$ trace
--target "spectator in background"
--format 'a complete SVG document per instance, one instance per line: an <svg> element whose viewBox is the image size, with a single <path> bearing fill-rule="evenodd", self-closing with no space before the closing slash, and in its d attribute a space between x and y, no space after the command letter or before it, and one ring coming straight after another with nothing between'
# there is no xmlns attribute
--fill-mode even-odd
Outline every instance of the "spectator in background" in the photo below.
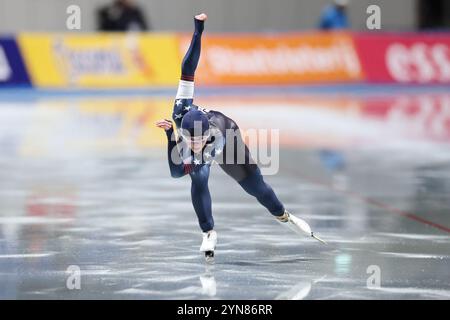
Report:
<svg viewBox="0 0 450 320"><path fill-rule="evenodd" d="M319 28L323 30L328 30L345 29L350 27L348 20L347 13L347 7L349 3L349 0L334 0L333 4L329 5L324 9L320 18L320 23Z"/></svg>
<svg viewBox="0 0 450 320"><path fill-rule="evenodd" d="M98 22L99 30L104 31L145 31L149 29L144 15L139 7L134 2L134 0L115 0L114 2L102 8L98 12Z"/></svg>

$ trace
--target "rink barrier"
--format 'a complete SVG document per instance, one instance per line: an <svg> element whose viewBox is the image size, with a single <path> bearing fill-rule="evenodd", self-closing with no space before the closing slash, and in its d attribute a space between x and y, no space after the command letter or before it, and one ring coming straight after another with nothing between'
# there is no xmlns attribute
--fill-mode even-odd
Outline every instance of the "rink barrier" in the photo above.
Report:
<svg viewBox="0 0 450 320"><path fill-rule="evenodd" d="M210 86L323 84L393 83L408 84L450 84L450 33L344 33L297 32L293 33L249 34L229 34L205 33L202 45L202 56L196 75L196 84ZM75 88L86 89L145 88L172 87L177 85L180 74L180 65L190 40L190 34L164 33L98 33L74 34L42 33L21 33L14 38L0 37L0 85L32 85L38 88L54 89Z"/></svg>

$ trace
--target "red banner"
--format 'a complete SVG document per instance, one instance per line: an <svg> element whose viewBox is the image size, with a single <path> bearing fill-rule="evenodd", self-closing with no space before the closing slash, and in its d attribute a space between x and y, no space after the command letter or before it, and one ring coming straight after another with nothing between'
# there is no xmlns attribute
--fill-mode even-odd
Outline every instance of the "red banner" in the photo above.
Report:
<svg viewBox="0 0 450 320"><path fill-rule="evenodd" d="M366 81L371 82L389 82L408 83L429 84L450 83L450 36L447 34L441 34L436 34L359 34L354 36L355 45L366 77Z"/></svg>

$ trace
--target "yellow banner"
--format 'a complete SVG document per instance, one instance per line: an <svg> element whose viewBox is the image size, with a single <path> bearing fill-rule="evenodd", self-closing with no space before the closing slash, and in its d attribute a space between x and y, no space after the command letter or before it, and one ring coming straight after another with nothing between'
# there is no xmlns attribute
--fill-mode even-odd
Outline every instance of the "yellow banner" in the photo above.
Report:
<svg viewBox="0 0 450 320"><path fill-rule="evenodd" d="M180 72L180 57L178 40L175 35L167 34L114 34L110 33L96 34L59 34L37 33L23 33L18 36L19 44L34 86L45 88L76 87L83 88L130 88L154 86L172 86L178 83Z"/></svg>

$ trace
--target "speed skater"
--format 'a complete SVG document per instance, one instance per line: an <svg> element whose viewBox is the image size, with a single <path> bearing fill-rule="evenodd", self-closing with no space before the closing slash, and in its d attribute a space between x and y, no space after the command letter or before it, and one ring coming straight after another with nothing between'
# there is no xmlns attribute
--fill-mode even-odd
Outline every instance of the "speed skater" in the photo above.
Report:
<svg viewBox="0 0 450 320"><path fill-rule="evenodd" d="M217 242L217 234L214 228L211 197L208 184L211 165L214 161L249 194L257 199L279 222L300 234L323 241L313 234L308 223L288 212L273 190L264 180L260 169L253 159L241 136L240 130L235 121L220 112L202 108L193 104L194 90L194 76L199 61L201 48L201 40L207 15L203 13L194 17L195 28L189 48L183 59L181 76L173 109L172 118L176 125L177 136L174 132L172 121L163 119L156 122L157 126L164 129L168 139L168 160L171 176L177 178L187 175L191 176L191 198L203 236L200 251L205 253L206 260L212 260Z"/></svg>

